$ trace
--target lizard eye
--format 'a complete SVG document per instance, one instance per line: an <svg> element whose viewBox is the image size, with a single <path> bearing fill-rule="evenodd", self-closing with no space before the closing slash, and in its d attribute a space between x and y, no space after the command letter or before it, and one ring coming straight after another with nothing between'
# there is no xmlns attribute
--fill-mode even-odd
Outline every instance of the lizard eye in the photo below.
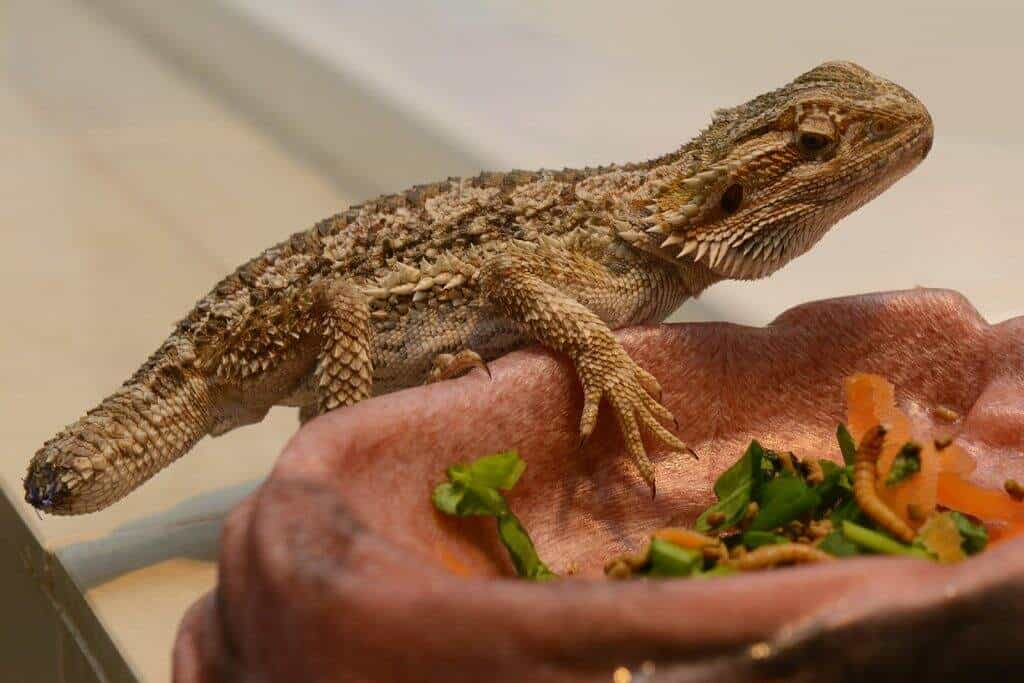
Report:
<svg viewBox="0 0 1024 683"><path fill-rule="evenodd" d="M737 183L728 187L723 194L720 201L720 205L723 211L728 215L735 213L739 208L742 203L743 195L743 187Z"/></svg>
<svg viewBox="0 0 1024 683"><path fill-rule="evenodd" d="M802 150L809 153L816 153L826 148L830 143L830 139L826 136L820 133L810 132L802 132L797 139L797 143Z"/></svg>
<svg viewBox="0 0 1024 683"><path fill-rule="evenodd" d="M795 133L795 144L804 155L811 157L819 157L833 147L837 136L837 130L831 118L817 114L808 116L799 121Z"/></svg>
<svg viewBox="0 0 1024 683"><path fill-rule="evenodd" d="M870 128L870 132L873 136L878 137L884 136L890 133L893 128L892 124L888 121L880 119L872 120L869 127Z"/></svg>

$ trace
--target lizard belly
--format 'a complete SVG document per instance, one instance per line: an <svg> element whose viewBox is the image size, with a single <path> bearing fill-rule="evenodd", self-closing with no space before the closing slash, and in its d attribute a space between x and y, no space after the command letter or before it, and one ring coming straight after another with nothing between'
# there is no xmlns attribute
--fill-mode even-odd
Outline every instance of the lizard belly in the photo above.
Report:
<svg viewBox="0 0 1024 683"><path fill-rule="evenodd" d="M393 329L376 329L373 347L374 394L378 395L424 383L436 355L444 353L455 353L464 349L472 349L487 362L529 343L514 324L495 314L493 310L481 304L441 310L431 309L409 311Z"/></svg>
<svg viewBox="0 0 1024 683"><path fill-rule="evenodd" d="M260 373L235 381L223 381L216 377L210 377L211 391L215 399L215 421L210 435L218 436L238 427L261 421L274 405L301 407L316 401L311 381L319 350L319 341L313 337L305 336L281 357L280 362Z"/></svg>

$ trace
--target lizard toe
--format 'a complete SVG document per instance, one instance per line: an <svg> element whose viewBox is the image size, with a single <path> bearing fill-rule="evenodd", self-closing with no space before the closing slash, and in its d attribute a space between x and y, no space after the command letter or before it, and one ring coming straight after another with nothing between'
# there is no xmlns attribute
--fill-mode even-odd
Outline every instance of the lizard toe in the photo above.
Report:
<svg viewBox="0 0 1024 683"><path fill-rule="evenodd" d="M434 358L431 370L428 375L426 384L457 378L470 372L474 369L482 369L490 379L491 374L487 364L479 354L469 349L464 349L455 354L441 353Z"/></svg>
<svg viewBox="0 0 1024 683"><path fill-rule="evenodd" d="M652 496L656 490L654 470L642 438L642 429L648 430L659 442L672 450L685 453L693 451L683 441L665 427L661 422L675 421L674 415L653 396L661 392L661 388L656 379L623 352L614 363L582 363L580 367L585 393L584 409L581 419L581 445L594 429L600 400L605 399L613 410L625 443L627 453L642 478L652 490Z"/></svg>

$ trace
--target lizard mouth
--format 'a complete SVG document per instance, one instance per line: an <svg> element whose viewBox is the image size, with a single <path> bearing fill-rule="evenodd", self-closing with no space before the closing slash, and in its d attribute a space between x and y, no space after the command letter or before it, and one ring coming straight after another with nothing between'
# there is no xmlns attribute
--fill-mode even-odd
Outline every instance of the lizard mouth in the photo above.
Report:
<svg viewBox="0 0 1024 683"><path fill-rule="evenodd" d="M778 219L739 241L718 243L695 259L720 276L735 279L754 279L766 277L812 247L831 226L880 194L916 167L930 152L933 141L932 123L927 119L924 123L890 139L876 151L877 161L865 165L852 174L841 195L818 197L814 200L798 201L780 212Z"/></svg>

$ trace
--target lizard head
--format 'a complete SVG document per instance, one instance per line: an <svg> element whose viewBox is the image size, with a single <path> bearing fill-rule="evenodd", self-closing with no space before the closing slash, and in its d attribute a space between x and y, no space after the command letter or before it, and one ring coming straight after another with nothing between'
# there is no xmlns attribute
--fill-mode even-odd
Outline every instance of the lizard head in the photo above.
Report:
<svg viewBox="0 0 1024 683"><path fill-rule="evenodd" d="M930 151L934 127L928 111L909 91L850 62L828 62L804 74L785 86L737 107L717 112L710 127L682 150L675 173L661 183L649 208L648 231L658 236L661 250L670 250L672 257L702 264L721 277L751 279L766 276L809 249L835 223L888 188L917 165Z"/></svg>

